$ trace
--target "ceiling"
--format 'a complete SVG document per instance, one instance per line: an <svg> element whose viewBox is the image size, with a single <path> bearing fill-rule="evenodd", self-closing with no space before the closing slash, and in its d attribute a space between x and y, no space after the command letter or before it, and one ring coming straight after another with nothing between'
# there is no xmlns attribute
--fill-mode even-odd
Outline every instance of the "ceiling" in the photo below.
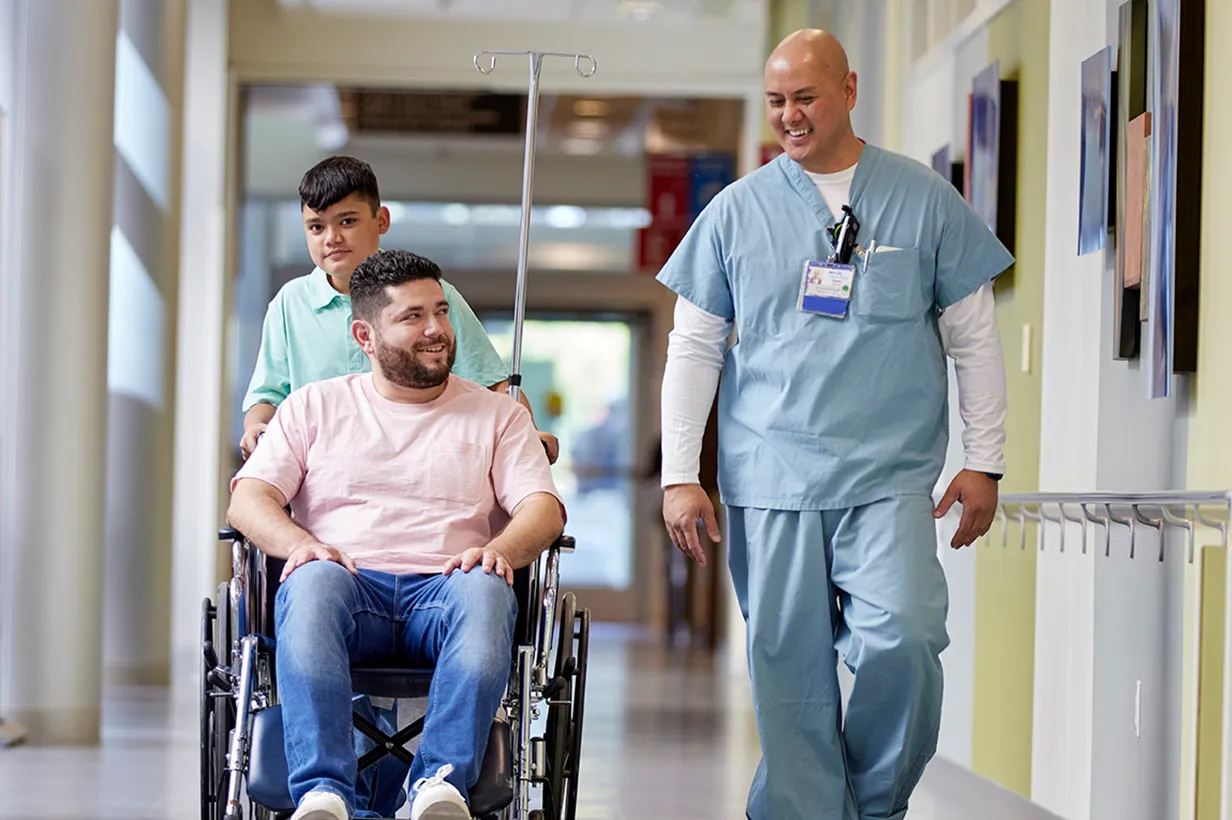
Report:
<svg viewBox="0 0 1232 820"><path fill-rule="evenodd" d="M704 20L761 23L766 12L766 0L277 0L281 8L307 9L323 13L338 13L406 17L426 19L541 21L546 22L609 22L625 20L653 23L685 25Z"/></svg>
<svg viewBox="0 0 1232 820"><path fill-rule="evenodd" d="M331 151L378 146L384 149L438 155L483 153L520 154L524 149L526 96L522 95L493 95L482 92L433 92L406 90L343 88L326 84L309 86L252 85L246 89L245 115L250 118L290 118L315 128L318 146ZM641 156L648 153L707 152L736 153L741 133L742 104L740 100L614 96L544 95L540 96L536 151L544 154Z"/></svg>

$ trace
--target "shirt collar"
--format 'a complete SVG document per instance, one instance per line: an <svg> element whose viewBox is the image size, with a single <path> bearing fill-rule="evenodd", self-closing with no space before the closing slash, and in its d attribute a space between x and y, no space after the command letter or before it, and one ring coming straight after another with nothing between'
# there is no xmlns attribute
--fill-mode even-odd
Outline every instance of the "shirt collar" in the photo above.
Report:
<svg viewBox="0 0 1232 820"><path fill-rule="evenodd" d="M332 305L335 299L346 299L350 297L340 293L330 284L327 273L316 266L310 277L310 295L312 308L318 312Z"/></svg>
<svg viewBox="0 0 1232 820"><path fill-rule="evenodd" d="M776 157L773 162L777 163L796 192L811 206L823 223L828 226L837 223L839 215L832 215L815 182L804 169L784 152ZM858 203L871 173L873 173L879 161L879 149L865 142L850 185L848 200L858 221L861 215L856 211Z"/></svg>

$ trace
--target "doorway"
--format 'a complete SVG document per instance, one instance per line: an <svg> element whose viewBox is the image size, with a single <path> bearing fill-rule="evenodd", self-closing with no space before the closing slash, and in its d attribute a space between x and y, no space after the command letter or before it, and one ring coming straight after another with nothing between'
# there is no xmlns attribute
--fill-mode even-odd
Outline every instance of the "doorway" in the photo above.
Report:
<svg viewBox="0 0 1232 820"><path fill-rule="evenodd" d="M577 552L561 557L561 588L575 592L591 609L595 620L623 622L639 621L638 577L644 578L645 556L638 554L639 494L642 479L637 444L640 364L646 321L635 315L596 313L528 314L523 328L522 361L523 390L531 405L537 426L560 439L560 456L552 472L567 509L566 532L577 540ZM508 362L512 360L513 320L508 314L481 314L481 319L499 354Z"/></svg>

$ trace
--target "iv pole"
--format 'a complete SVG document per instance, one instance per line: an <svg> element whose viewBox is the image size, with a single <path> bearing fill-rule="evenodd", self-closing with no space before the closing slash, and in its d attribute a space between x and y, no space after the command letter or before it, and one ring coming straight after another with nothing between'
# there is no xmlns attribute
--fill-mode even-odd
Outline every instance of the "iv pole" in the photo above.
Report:
<svg viewBox="0 0 1232 820"><path fill-rule="evenodd" d="M521 361L527 278L527 266L538 112L540 74L545 57L572 58L577 74L586 79L597 71L597 64L591 55L532 51L484 51L474 57L474 65L479 72L486 75L495 71L497 55L529 57L530 80L527 107L525 150L511 371L509 379L509 395L517 402L521 393ZM554 622L554 600L549 593L546 604L547 634L536 638L536 647L521 647L520 681L518 685L522 703L518 720L517 742L521 752L518 770L514 776L520 782L515 803L511 808L514 820L528 820L530 813L530 786L541 774L543 751L541 746L532 746L530 721L537 686L544 683L543 669L533 668L537 662L547 663L546 654L539 660L534 659L542 648L550 652L550 635ZM531 564L531 590L537 590L540 585L540 564L536 562ZM480 57L487 57L487 66L481 65ZM549 577L554 579L554 570L549 566ZM588 62L588 69L583 69L583 61ZM554 580L548 583L554 587Z"/></svg>
<svg viewBox="0 0 1232 820"><path fill-rule="evenodd" d="M591 55L530 51L484 51L474 57L474 65L482 74L490 74L496 68L496 55L529 56L530 77L527 107L527 118L517 277L515 297L515 317L510 382L510 396L518 401L521 390L522 331L524 322L528 248L534 175L535 149L538 113L540 73L545 57L573 58L576 72L583 78L593 76L598 66ZM481 57L487 57L488 64L485 68L480 62ZM589 62L589 70L583 69L583 61Z"/></svg>

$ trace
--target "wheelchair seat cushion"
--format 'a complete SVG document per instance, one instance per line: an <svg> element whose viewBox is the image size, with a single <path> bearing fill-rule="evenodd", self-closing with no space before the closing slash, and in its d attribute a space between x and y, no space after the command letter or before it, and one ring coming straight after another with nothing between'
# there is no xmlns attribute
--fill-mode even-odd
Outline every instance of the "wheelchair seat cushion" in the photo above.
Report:
<svg viewBox="0 0 1232 820"><path fill-rule="evenodd" d="M250 799L274 812L289 812L296 809L289 791L289 774L285 754L281 706L272 706L257 713L254 718L247 786ZM470 789L469 798L472 815L483 816L498 812L512 801L513 740L509 724L494 719L478 782Z"/></svg>

